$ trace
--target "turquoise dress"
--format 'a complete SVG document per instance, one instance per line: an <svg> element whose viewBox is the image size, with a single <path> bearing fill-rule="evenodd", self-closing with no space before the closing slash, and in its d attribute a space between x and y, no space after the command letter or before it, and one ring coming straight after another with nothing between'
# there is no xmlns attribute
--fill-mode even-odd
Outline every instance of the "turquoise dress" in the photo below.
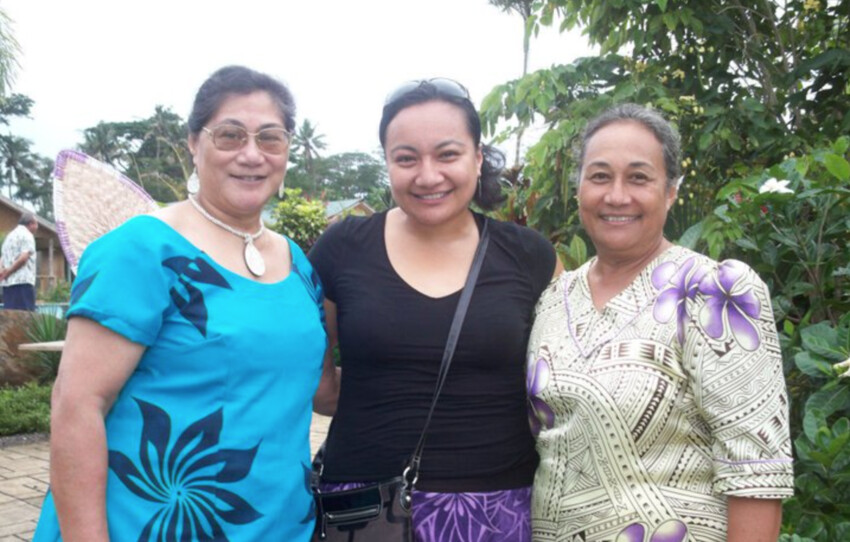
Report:
<svg viewBox="0 0 850 542"><path fill-rule="evenodd" d="M109 461L106 510L111 540L120 542L175 541L308 541L313 529L313 510L309 484L309 431L313 395L317 388L326 344L319 281L301 250L291 240L292 272L285 280L272 284L257 283L223 268L161 220L141 215L92 243L83 256L74 285L68 317L86 317L147 348L131 377L122 389L105 421ZM61 540L52 496L47 493L34 542Z"/></svg>

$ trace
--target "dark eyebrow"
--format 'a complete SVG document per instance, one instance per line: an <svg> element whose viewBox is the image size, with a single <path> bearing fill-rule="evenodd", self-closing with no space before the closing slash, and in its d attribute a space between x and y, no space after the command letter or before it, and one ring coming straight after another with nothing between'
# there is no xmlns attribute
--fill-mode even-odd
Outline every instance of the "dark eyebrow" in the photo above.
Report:
<svg viewBox="0 0 850 542"><path fill-rule="evenodd" d="M416 153L417 152L416 150L413 146L409 145L398 145L390 149L390 154L392 154L398 151L405 150Z"/></svg>
<svg viewBox="0 0 850 542"><path fill-rule="evenodd" d="M448 139L437 144L435 148L439 150L452 145L458 145L462 147L466 146L461 140ZM418 153L418 151L415 147L411 145L402 144L391 148L390 151L391 154L397 151L406 150L411 152Z"/></svg>
<svg viewBox="0 0 850 542"><path fill-rule="evenodd" d="M462 141L451 139L442 142L438 144L436 148L439 149L443 148L450 145L455 144L460 146L465 147L465 145Z"/></svg>
<svg viewBox="0 0 850 542"><path fill-rule="evenodd" d="M247 130L246 126L240 121L235 119L231 119L223 119L218 125L226 124L231 125L237 126ZM262 130L268 128L281 128L285 129L284 125L282 124L271 122L273 123L266 123L260 126L257 130Z"/></svg>

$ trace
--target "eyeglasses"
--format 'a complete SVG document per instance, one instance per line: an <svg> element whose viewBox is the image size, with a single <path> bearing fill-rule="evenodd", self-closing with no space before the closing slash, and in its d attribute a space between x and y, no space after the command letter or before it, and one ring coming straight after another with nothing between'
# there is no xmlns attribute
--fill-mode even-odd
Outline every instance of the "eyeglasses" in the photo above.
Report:
<svg viewBox="0 0 850 542"><path fill-rule="evenodd" d="M407 94L425 85L429 85L435 88L438 93L449 96L463 99L470 100L470 95L466 87L456 81L451 79L439 77L435 78L409 81L401 85L387 95L384 105L387 106L397 101Z"/></svg>
<svg viewBox="0 0 850 542"><path fill-rule="evenodd" d="M211 128L203 127L203 130L209 134L216 149L224 151L233 151L241 149L247 144L249 135L253 137L256 145L262 152L273 155L283 154L288 149L292 135L283 128L273 127L262 129L255 133L250 132L240 126L228 124L223 124Z"/></svg>

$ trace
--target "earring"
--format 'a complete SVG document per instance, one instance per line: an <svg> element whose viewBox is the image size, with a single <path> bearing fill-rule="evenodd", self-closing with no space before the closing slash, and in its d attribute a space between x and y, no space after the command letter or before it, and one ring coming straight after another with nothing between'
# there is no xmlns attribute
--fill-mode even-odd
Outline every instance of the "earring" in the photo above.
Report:
<svg viewBox="0 0 850 542"><path fill-rule="evenodd" d="M200 186L200 182L197 173L197 169L195 168L190 176L187 180L187 190L188 194L193 195L197 194L199 190Z"/></svg>
<svg viewBox="0 0 850 542"><path fill-rule="evenodd" d="M285 178L281 180L281 183L278 190L278 197L279 199L283 199L285 194Z"/></svg>
<svg viewBox="0 0 850 542"><path fill-rule="evenodd" d="M477 181L478 185L478 196L480 200L483 196L482 181L480 174Z"/></svg>

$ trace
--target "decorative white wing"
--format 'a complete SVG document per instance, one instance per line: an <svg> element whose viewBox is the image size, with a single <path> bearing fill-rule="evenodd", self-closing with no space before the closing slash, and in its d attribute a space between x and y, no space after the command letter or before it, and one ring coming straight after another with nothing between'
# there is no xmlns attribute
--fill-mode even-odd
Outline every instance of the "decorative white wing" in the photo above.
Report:
<svg viewBox="0 0 850 542"><path fill-rule="evenodd" d="M53 173L53 201L56 226L62 248L72 271L76 274L80 256L90 242L120 225L133 216L150 213L158 209L158 205L141 187L112 167L78 151L64 150L57 156Z"/></svg>

